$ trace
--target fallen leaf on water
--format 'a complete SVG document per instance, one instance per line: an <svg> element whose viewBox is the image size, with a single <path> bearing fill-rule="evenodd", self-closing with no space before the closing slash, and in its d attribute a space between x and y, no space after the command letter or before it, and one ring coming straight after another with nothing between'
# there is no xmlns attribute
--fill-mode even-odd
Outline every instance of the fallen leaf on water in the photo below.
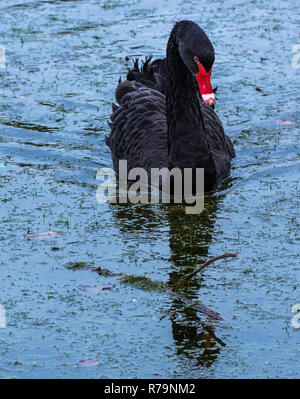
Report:
<svg viewBox="0 0 300 399"><path fill-rule="evenodd" d="M29 235L25 237L28 240L36 239L39 240L51 238L57 236L59 234L63 234L63 232L59 231L50 231L48 232L43 232L37 233L33 235Z"/></svg>
<svg viewBox="0 0 300 399"><path fill-rule="evenodd" d="M36 209L40 209L38 210L51 207L55 207L55 204L53 203L39 203L41 204L37 204L35 208Z"/></svg>
<svg viewBox="0 0 300 399"><path fill-rule="evenodd" d="M82 367L94 367L99 365L100 363L97 361L88 359L86 360L82 360L78 361L78 365L80 365Z"/></svg>
<svg viewBox="0 0 300 399"><path fill-rule="evenodd" d="M278 120L276 123L279 125L294 125L295 123L289 120Z"/></svg>

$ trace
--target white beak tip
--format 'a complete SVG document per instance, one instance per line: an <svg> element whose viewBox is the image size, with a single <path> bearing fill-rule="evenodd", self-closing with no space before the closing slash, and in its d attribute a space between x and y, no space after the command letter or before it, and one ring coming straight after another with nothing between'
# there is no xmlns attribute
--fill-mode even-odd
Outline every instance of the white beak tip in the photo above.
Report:
<svg viewBox="0 0 300 399"><path fill-rule="evenodd" d="M203 94L202 97L203 101L207 104L211 106L213 105L215 101L215 97L214 93L210 93L212 94Z"/></svg>

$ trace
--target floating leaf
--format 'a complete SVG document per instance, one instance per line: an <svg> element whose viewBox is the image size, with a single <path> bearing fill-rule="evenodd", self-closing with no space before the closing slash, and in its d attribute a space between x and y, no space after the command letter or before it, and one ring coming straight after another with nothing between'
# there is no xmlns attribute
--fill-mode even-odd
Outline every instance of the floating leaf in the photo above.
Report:
<svg viewBox="0 0 300 399"><path fill-rule="evenodd" d="M78 361L78 365L82 367L94 367L99 365L100 363L97 361L88 359L86 360L82 360Z"/></svg>
<svg viewBox="0 0 300 399"><path fill-rule="evenodd" d="M40 209L38 210L46 208L55 207L55 204L53 203L41 203L36 205L35 209Z"/></svg>
<svg viewBox="0 0 300 399"><path fill-rule="evenodd" d="M289 120L278 120L276 123L279 125L294 125L295 123Z"/></svg>
<svg viewBox="0 0 300 399"><path fill-rule="evenodd" d="M58 235L59 234L63 234L63 232L59 231L50 231L48 232L43 232L37 233L33 235L26 236L25 238L29 240L35 239L39 240L52 238Z"/></svg>

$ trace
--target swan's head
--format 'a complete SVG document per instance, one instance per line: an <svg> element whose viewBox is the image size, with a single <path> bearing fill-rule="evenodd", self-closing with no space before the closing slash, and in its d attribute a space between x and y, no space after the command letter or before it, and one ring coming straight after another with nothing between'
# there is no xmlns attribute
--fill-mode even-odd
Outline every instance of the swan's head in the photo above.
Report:
<svg viewBox="0 0 300 399"><path fill-rule="evenodd" d="M178 32L178 49L181 57L184 63L191 73L196 77L202 98L205 103L213 107L215 102L215 96L210 79L212 72L212 67L215 59L214 48L204 31L196 24L190 21L183 21L178 23L179 27Z"/></svg>

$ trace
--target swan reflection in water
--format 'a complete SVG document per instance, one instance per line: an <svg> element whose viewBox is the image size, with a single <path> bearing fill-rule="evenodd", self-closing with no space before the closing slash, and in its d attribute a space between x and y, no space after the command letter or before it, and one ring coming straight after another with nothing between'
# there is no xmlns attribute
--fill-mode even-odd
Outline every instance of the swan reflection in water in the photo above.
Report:
<svg viewBox="0 0 300 399"><path fill-rule="evenodd" d="M168 235L170 258L166 259L171 266L169 271L167 284L170 288L184 276L197 267L208 258L209 245L213 240L215 220L218 208L218 202L222 200L222 196L206 196L204 211L198 215L186 215L184 207L176 205L161 205L157 206L140 204L134 205L110 205L118 227L124 240L124 245L129 242L137 242L141 245L157 245L159 239L164 239L161 243L162 249L164 245L166 234ZM172 326L172 332L177 355L186 357L200 366L209 367L213 364L225 343L215 335L215 326L222 318L216 313L202 305L199 307L195 306L195 302L198 298L198 292L201 288L203 279L199 274L197 279L192 279L187 286L183 286L179 295L167 291L165 295L170 295L170 305L165 316L170 319ZM129 256L136 257L135 253Z"/></svg>

